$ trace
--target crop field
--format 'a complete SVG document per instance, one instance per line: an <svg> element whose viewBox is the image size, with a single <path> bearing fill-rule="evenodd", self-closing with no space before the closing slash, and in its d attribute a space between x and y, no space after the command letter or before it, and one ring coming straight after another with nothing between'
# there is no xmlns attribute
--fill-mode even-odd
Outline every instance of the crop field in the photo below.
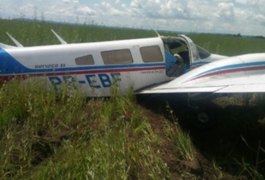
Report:
<svg viewBox="0 0 265 180"><path fill-rule="evenodd" d="M25 83L15 79L1 85L0 90L0 179L265 179L265 98L259 94L244 96L228 97L217 99L213 104L219 106L210 110L216 122L206 127L199 127L192 123L192 112L183 112L166 103L161 103L161 99L136 97L131 91L125 96L119 96L119 90L113 86L112 98L106 99L88 99L76 89L65 86L59 93L49 88L45 82L33 80ZM93 25L82 25L20 20L0 20L0 42L13 45L5 32L10 33L25 46L57 44L58 41L49 29L53 29L69 43L86 42L149 37L157 36L153 30L145 30L109 27ZM246 53L265 52L265 39L261 37L249 37L238 35L188 34L195 42L211 52L227 55L236 55ZM177 35L177 32L158 32L162 35Z"/></svg>

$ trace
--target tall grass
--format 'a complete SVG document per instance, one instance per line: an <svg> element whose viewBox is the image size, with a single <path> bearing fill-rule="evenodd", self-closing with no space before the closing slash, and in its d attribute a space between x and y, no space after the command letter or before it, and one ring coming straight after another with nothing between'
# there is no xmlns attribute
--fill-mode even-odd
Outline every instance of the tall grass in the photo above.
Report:
<svg viewBox="0 0 265 180"><path fill-rule="evenodd" d="M1 143L0 152L1 152L0 159L2 163L0 167L0 174L6 177L11 177L24 174L24 169L27 169L38 163L45 157L54 152L50 145L49 140L45 140L45 136L55 136L54 134L61 133L70 124L72 119L76 119L78 117L82 117L81 109L80 108L83 102L83 97L78 93L72 94L62 91L60 94L56 93L51 89L42 81L38 81L30 83L22 83L16 80L4 85L0 90L0 121L1 125L0 127L1 131L0 138Z"/></svg>
<svg viewBox="0 0 265 180"><path fill-rule="evenodd" d="M174 143L175 149L176 151L179 155L182 160L190 161L194 160L194 150L192 141L189 135L190 134L188 134L182 130L179 124L176 116L171 108L167 107L167 109L169 116L170 120L172 121L174 125L168 123L164 129L165 132L170 141Z"/></svg>
<svg viewBox="0 0 265 180"><path fill-rule="evenodd" d="M135 103L133 96L121 97L114 94L108 101L100 100L91 100L87 102L83 95L76 90L63 89L59 94L51 89L45 84L39 84L33 83L26 85L18 81L14 81L6 84L0 89L0 100L1 108L0 115L1 119L0 154L0 176L4 179L8 179L12 178L17 179L23 178L42 179L85 179L160 179L169 177L169 171L166 164L163 162L157 149L153 147L160 143L159 139L152 130L150 125L142 115L139 108Z"/></svg>

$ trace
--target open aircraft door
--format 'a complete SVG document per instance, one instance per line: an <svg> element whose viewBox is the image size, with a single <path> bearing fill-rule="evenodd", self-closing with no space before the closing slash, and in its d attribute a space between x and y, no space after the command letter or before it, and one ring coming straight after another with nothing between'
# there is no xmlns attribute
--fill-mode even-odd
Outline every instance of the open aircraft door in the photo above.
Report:
<svg viewBox="0 0 265 180"><path fill-rule="evenodd" d="M163 41L165 48L166 68L166 72L167 76L172 77L177 77L189 70L191 62L196 58L198 53L196 47L190 39L183 35L184 36L176 37L165 37L164 36Z"/></svg>

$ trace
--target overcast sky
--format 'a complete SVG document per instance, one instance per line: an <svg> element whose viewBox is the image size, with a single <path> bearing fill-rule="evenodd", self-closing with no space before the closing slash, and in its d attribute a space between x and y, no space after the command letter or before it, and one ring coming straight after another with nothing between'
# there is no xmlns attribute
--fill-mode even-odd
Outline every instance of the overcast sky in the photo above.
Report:
<svg viewBox="0 0 265 180"><path fill-rule="evenodd" d="M0 17L5 18L14 18L21 17L35 19L33 18L64 22L79 23L92 23L106 25L149 29L192 32L232 33L235 34L239 33L247 35L265 35L265 0L0 0Z"/></svg>

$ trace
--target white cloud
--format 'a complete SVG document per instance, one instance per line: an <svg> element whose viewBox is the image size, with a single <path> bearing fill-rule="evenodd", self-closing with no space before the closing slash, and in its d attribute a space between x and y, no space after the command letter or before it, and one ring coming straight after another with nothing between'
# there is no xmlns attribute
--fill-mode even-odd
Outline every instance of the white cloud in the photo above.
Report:
<svg viewBox="0 0 265 180"><path fill-rule="evenodd" d="M0 16L18 17L22 15L31 18L38 13L39 17L42 11L46 20L52 20L68 22L74 22L78 19L79 22L85 21L89 18L98 23L108 25L114 25L135 27L148 28L152 28L168 30L191 31L217 32L251 34L259 34L264 35L265 33L263 29L265 25L265 0L144 0L88 0L38 0L1 0L0 5ZM6 9L15 9L18 11L6 11Z"/></svg>
<svg viewBox="0 0 265 180"><path fill-rule="evenodd" d="M218 11L217 13L219 18L221 19L225 19L229 21L233 21L235 16L234 9L234 4L229 2L222 2L218 4Z"/></svg>
<svg viewBox="0 0 265 180"><path fill-rule="evenodd" d="M22 5L24 6L19 7L17 13L20 13L18 14L26 18L27 16L31 16L30 17L35 19L36 17L37 19L38 8L33 4L27 3L29 4Z"/></svg>
<svg viewBox="0 0 265 180"><path fill-rule="evenodd" d="M80 6L82 7L79 6L76 10L77 13L81 13L83 15L90 15L91 16L96 15L96 12L94 10L87 6Z"/></svg>
<svg viewBox="0 0 265 180"><path fill-rule="evenodd" d="M79 0L61 0L65 3L79 3Z"/></svg>
<svg viewBox="0 0 265 180"><path fill-rule="evenodd" d="M248 0L235 0L236 3L241 4L247 4Z"/></svg>

